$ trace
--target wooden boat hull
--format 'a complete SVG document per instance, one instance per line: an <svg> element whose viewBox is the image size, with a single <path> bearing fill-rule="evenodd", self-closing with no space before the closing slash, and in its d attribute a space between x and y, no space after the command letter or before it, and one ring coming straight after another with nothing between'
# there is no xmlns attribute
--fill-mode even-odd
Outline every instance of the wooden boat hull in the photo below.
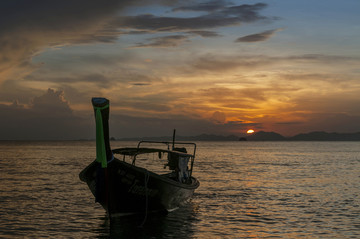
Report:
<svg viewBox="0 0 360 239"><path fill-rule="evenodd" d="M192 183L184 184L170 178L169 175L159 175L147 170L116 159L109 163L107 168L101 168L100 163L94 161L80 173L79 177L82 181L86 182L96 199L104 208L110 216L116 216L165 210L168 211L174 210L190 199L193 194L195 189L199 187L200 184L198 180L192 177L190 179Z"/></svg>

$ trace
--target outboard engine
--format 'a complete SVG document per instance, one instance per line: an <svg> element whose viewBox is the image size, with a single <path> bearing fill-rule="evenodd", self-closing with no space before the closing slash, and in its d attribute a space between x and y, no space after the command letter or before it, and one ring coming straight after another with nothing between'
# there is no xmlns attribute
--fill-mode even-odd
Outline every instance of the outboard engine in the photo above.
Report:
<svg viewBox="0 0 360 239"><path fill-rule="evenodd" d="M175 153L169 153L168 156L168 163L165 165L170 167L169 168L170 170L174 170L178 169L179 165L179 154ZM186 148L182 147L183 148L174 148L173 151L177 151L185 153L187 153L187 152Z"/></svg>
<svg viewBox="0 0 360 239"><path fill-rule="evenodd" d="M179 154L175 153L169 153L168 156L168 162L166 166L169 166L169 169L173 171L176 176L175 176L179 182L186 183L189 177L189 173L188 168L189 157L187 156L183 156ZM186 148L182 147L183 148L174 148L173 151L184 152L182 153L187 153L187 152Z"/></svg>

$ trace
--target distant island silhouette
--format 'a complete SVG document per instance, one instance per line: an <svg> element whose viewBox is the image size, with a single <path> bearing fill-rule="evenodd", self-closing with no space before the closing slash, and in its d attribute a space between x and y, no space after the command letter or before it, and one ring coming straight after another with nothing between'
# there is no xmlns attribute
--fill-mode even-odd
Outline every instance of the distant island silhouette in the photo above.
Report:
<svg viewBox="0 0 360 239"><path fill-rule="evenodd" d="M306 133L298 134L294 136L290 137L285 137L277 133L273 132L268 132L260 131L255 134L247 137L246 138L250 141L360 141L360 132L352 133L330 133L322 131L317 131Z"/></svg>
<svg viewBox="0 0 360 239"><path fill-rule="evenodd" d="M241 137L233 135L225 136L210 134L203 134L196 136L176 136L176 140L181 141L360 141L360 132L354 133L331 133L320 131L299 134L291 137L286 137L279 134L275 132L270 132L260 131L253 134L246 136L241 136ZM169 136L165 136L163 137L153 137L131 138L126 138L116 139L112 136L111 140L126 141L150 140L165 141L170 141L173 139Z"/></svg>

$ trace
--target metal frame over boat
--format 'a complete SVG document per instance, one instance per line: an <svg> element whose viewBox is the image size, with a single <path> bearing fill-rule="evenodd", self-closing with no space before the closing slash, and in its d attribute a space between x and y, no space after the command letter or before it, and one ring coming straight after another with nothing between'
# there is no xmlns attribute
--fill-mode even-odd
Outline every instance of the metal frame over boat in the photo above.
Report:
<svg viewBox="0 0 360 239"><path fill-rule="evenodd" d="M102 98L93 98L92 103L94 108L96 121L96 160L91 163L79 174L80 179L87 183L97 202L101 204L111 217L139 213L144 213L158 211L171 211L176 209L191 198L195 190L200 184L198 180L192 176L193 167L196 149L196 144L187 142L175 142L175 129L172 142L144 141L140 141L136 147L132 148L120 148L111 150L109 139L109 128L108 124L109 112L109 100ZM160 174L146 168L137 166L137 157L156 153L161 158L165 159L166 165L170 171L166 173ZM151 146L156 145L160 147L144 147L145 144ZM119 159L113 156L118 154L123 159ZM192 148L192 153L188 153L189 148Z"/></svg>

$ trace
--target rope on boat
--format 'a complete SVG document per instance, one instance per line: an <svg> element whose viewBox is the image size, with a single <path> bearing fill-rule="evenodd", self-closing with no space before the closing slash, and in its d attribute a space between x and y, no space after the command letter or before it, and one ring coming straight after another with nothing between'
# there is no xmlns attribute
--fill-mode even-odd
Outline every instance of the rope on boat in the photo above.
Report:
<svg viewBox="0 0 360 239"><path fill-rule="evenodd" d="M147 219L148 211L148 183L150 176L149 171L145 169L146 170L144 179L145 193L146 198L145 201L145 215L143 221L140 225L139 227L143 227Z"/></svg>

